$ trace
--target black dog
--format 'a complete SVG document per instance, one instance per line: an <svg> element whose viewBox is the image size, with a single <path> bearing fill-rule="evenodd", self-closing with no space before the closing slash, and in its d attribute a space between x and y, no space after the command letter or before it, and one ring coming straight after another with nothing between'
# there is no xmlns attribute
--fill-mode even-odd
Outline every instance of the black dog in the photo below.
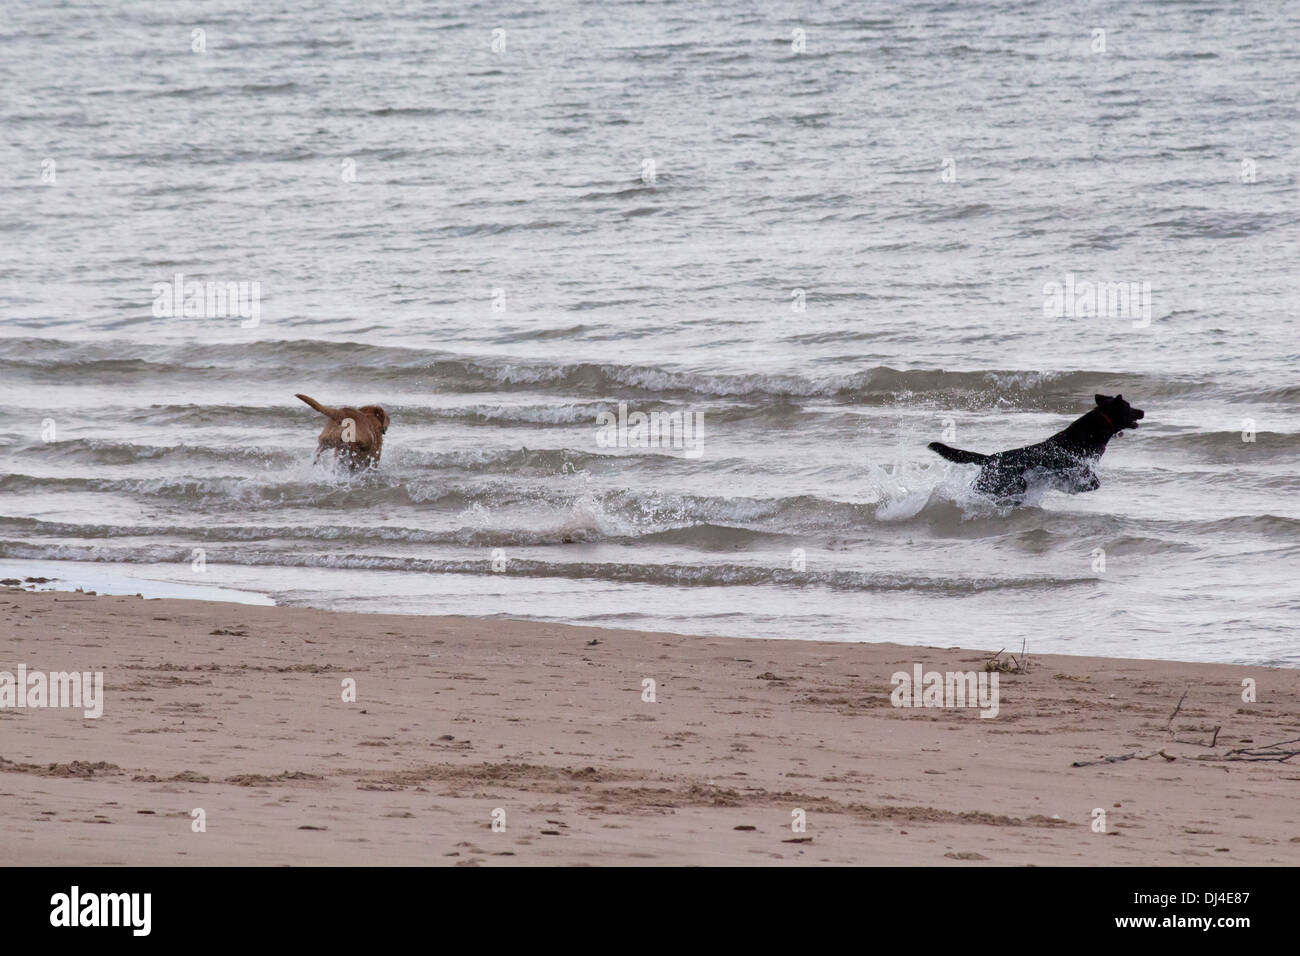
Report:
<svg viewBox="0 0 1300 956"><path fill-rule="evenodd" d="M1105 450L1109 439L1127 428L1136 429L1138 420L1144 417L1143 410L1134 408L1119 395L1113 397L1095 395L1097 406L1051 437L1037 444L989 455L955 449L936 441L927 446L949 461L982 465L973 487L977 492L1019 504L1031 485L1041 484L1069 493L1078 493L1096 490L1100 484L1093 467Z"/></svg>

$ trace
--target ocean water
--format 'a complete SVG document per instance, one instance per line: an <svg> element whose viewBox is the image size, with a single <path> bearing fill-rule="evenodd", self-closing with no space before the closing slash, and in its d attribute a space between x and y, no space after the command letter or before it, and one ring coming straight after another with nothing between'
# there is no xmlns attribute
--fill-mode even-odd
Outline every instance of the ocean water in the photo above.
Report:
<svg viewBox="0 0 1300 956"><path fill-rule="evenodd" d="M52 575L69 584L158 593L265 594L279 602L356 610L522 617L705 634L916 643L1300 666L1300 271L1299 6L1283 2L945 3L549 2L545 3L11 3L0 35L0 477L0 576ZM924 448L933 439L986 453L1043 439L1090 408L1094 393L1119 394L1147 412L1142 427L1111 442L1094 494L1038 494L1021 508L999 508L968 491L973 469L946 464ZM293 397L299 391L331 404L381 403L393 418L379 469L353 476L312 461L321 418ZM682 413L704 424L694 447L606 447L596 423L623 402L629 412ZM187 281L249 283L246 314L167 315L155 300L178 273ZM1091 282L1137 284L1130 310L1050 309L1048 289Z"/></svg>

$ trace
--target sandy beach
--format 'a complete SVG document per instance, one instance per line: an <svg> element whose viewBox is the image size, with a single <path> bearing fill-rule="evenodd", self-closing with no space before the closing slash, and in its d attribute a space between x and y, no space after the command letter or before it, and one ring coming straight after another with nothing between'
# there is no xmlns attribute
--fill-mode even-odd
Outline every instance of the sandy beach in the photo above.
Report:
<svg viewBox="0 0 1300 956"><path fill-rule="evenodd" d="M73 708L0 709L0 864L724 865L818 863L932 865L1300 864L1300 760L1281 761L1268 745L1300 736L1300 673L1290 670L1029 654L1023 673L1000 672L998 716L983 719L976 708L891 707L891 675L914 669L978 673L996 650L710 638L478 619L351 614L304 609L8 589L0 592L0 671L103 671L103 715L96 720ZM1246 678L1256 681L1257 702L1242 701ZM355 680L356 702L343 700Z"/></svg>

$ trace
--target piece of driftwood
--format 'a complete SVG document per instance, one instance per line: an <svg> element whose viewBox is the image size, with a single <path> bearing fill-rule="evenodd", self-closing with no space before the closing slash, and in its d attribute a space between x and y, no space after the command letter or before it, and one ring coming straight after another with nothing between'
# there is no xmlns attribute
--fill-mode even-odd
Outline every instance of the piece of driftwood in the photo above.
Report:
<svg viewBox="0 0 1300 956"><path fill-rule="evenodd" d="M1095 761L1076 761L1071 764L1072 767L1084 767L1109 763L1115 763L1133 759L1146 760L1156 756L1161 756L1167 761L1173 761L1178 758L1167 753L1163 749L1143 754L1135 752L1127 754L1114 756L1107 756Z"/></svg>
<svg viewBox="0 0 1300 956"><path fill-rule="evenodd" d="M1257 747L1237 748L1218 754L1201 754L1187 758L1200 761L1223 762L1285 762L1300 754L1300 737L1295 738ZM1117 756L1109 756L1093 761L1074 761L1071 767L1084 767L1110 763L1114 763L1135 759L1146 760L1158 755L1170 762L1178 758L1160 750L1147 753L1136 752ZM1216 726L1212 742L1198 745L1214 747L1220 728Z"/></svg>
<svg viewBox="0 0 1300 956"><path fill-rule="evenodd" d="M1025 650L1027 641L1022 641L1022 652L1019 658L1014 655L1008 655L1010 664L997 660L1005 652L1006 648L1000 649L997 653L986 659L984 666L986 672L1021 674L1029 672L1028 658Z"/></svg>
<svg viewBox="0 0 1300 956"><path fill-rule="evenodd" d="M1208 760L1265 762L1285 762L1300 754L1300 737L1256 747L1236 748L1221 755L1209 755L1199 756L1195 759Z"/></svg>
<svg viewBox="0 0 1300 956"><path fill-rule="evenodd" d="M1194 755L1188 758L1200 761L1223 762L1285 762L1300 755L1300 736L1270 744L1232 749L1221 754L1215 753ZM1215 725L1210 742L1179 740L1173 728L1173 722L1181 710L1190 690L1190 685L1184 691L1167 721L1166 730L1174 743L1203 747L1213 750L1217 745L1217 739L1222 727ZM1136 752L1122 755L1102 757L1098 760L1072 762L1071 767L1086 767L1135 759L1146 760L1158 755L1170 762L1178 758L1167 754L1163 749L1143 754Z"/></svg>

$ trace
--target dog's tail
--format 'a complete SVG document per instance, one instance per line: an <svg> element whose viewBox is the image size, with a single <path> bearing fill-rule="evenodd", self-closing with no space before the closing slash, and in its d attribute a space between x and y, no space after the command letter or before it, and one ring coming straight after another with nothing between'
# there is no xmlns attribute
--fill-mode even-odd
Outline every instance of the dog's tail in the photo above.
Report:
<svg viewBox="0 0 1300 956"><path fill-rule="evenodd" d="M340 421L344 416L340 410L322 405L310 397L303 394L296 394L296 397L320 413L325 415L335 421Z"/></svg>
<svg viewBox="0 0 1300 956"><path fill-rule="evenodd" d="M982 464L991 456L957 449L938 442L932 442L927 447L949 461L966 464Z"/></svg>

